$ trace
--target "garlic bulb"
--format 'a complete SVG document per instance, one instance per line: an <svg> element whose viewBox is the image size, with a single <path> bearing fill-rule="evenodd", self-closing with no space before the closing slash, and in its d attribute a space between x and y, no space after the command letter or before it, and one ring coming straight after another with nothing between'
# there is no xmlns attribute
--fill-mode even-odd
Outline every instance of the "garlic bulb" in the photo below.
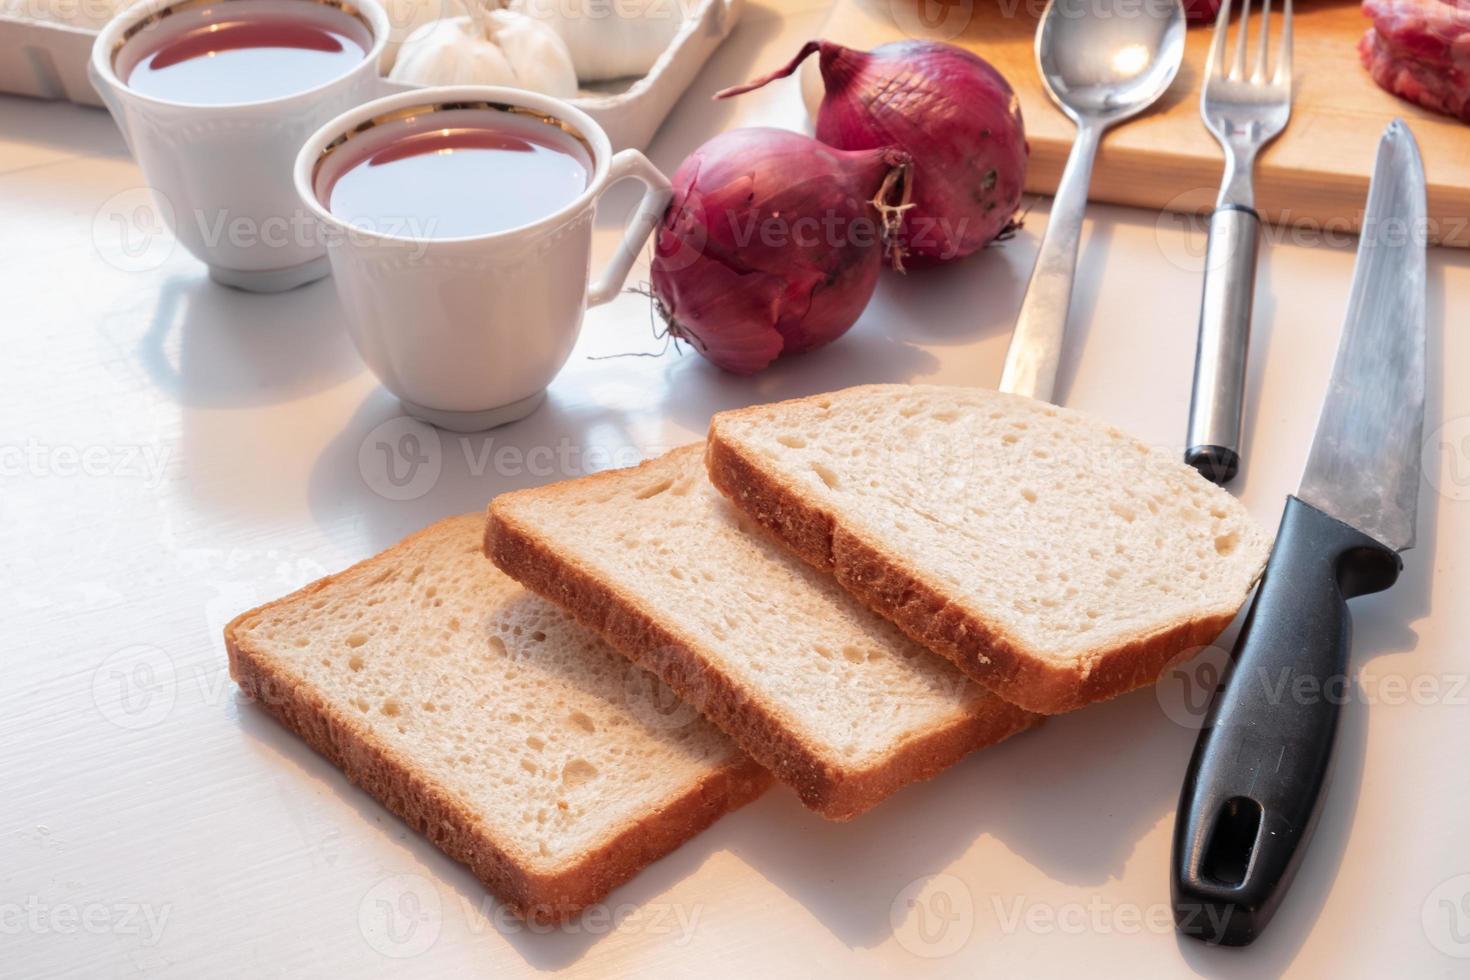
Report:
<svg viewBox="0 0 1470 980"><path fill-rule="evenodd" d="M405 40L425 24L443 19L472 14L471 4L481 0L381 0L389 21L390 31L381 62L381 69L386 72L393 66L398 51Z"/></svg>
<svg viewBox="0 0 1470 980"><path fill-rule="evenodd" d="M690 0L512 0L510 9L522 12L551 27L566 44L579 78L586 82L645 75L670 44L684 24L684 4Z"/></svg>
<svg viewBox="0 0 1470 980"><path fill-rule="evenodd" d="M425 85L501 85L526 89L566 99L577 95L577 77L564 42L548 27L522 14L506 10L495 10L424 24L403 43L389 77L396 81Z"/></svg>

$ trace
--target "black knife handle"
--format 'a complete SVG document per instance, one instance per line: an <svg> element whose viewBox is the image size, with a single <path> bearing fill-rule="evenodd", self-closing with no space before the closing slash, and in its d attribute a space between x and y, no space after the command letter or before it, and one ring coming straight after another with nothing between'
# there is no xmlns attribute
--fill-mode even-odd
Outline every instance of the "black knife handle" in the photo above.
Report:
<svg viewBox="0 0 1470 980"><path fill-rule="evenodd" d="M1384 590L1394 583L1403 565L1395 551L1294 497L1289 497L1272 554L1189 764L1176 819L1173 849L1172 898L1178 930L1207 942L1234 946L1249 945L1269 922L1291 882L1315 825L1347 684L1351 621L1345 599Z"/></svg>

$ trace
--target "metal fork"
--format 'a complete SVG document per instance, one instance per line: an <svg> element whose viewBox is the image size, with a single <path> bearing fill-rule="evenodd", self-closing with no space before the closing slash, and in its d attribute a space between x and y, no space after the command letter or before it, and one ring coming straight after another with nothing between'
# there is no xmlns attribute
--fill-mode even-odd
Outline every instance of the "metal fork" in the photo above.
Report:
<svg viewBox="0 0 1470 980"><path fill-rule="evenodd" d="M1231 0L1224 0L1218 14L1206 69L1201 101L1201 118L1224 150L1225 168L1220 192L1210 223L1185 460L1214 483L1226 484L1238 471L1249 333L1252 309L1260 217L1254 208L1252 172L1257 152L1284 129L1290 116L1292 89L1292 0L1284 0L1280 44L1274 60L1274 71L1267 73L1272 0L1264 0L1253 68L1247 73L1251 0L1244 0L1233 57L1227 65L1224 48L1231 28Z"/></svg>

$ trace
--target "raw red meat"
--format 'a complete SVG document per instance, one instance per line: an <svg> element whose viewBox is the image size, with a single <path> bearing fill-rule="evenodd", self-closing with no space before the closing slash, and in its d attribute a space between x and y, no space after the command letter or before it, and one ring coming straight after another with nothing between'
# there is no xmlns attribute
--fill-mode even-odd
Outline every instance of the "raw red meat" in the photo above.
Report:
<svg viewBox="0 0 1470 980"><path fill-rule="evenodd" d="M1470 77L1463 71L1448 67L1440 67L1396 55L1375 31L1369 30L1359 44L1359 53L1375 82L1391 93L1429 109L1454 116L1470 122Z"/></svg>
<svg viewBox="0 0 1470 980"><path fill-rule="evenodd" d="M1457 64L1463 68L1470 68L1470 0L1363 0L1362 11L1373 21L1373 29L1395 58L1409 58L1432 65Z"/></svg>
<svg viewBox="0 0 1470 980"><path fill-rule="evenodd" d="M1183 0L1186 16L1189 22L1195 23L1214 21L1223 0Z"/></svg>
<svg viewBox="0 0 1470 980"><path fill-rule="evenodd" d="M1377 84L1392 93L1429 109L1470 121L1470 0L1364 0L1363 11L1374 23L1359 43L1360 58Z"/></svg>

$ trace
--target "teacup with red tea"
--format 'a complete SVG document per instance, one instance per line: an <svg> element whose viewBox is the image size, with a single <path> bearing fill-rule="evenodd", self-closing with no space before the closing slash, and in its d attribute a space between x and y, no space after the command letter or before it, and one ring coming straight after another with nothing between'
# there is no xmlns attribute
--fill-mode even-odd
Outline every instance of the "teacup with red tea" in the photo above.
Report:
<svg viewBox="0 0 1470 980"><path fill-rule="evenodd" d="M208 264L214 279L243 288L274 292L327 274L325 248L292 188L290 167L300 144L326 120L377 94L377 62L388 37L388 19L377 0L146 0L119 13L99 34L88 66L93 82L119 124L156 197L159 210L185 248Z"/></svg>
<svg viewBox="0 0 1470 980"><path fill-rule="evenodd" d="M495 234L532 224L566 207L586 191L594 171L591 146L577 134L534 115L467 106L450 113L423 112L366 129L324 163L317 182L322 201L335 217L352 227L429 239L447 239Z"/></svg>
<svg viewBox="0 0 1470 980"><path fill-rule="evenodd" d="M525 91L493 87L463 86L427 89L381 99L345 113L322 127L303 147L294 168L298 192L323 226L335 282L354 341L367 364L412 416L452 430L474 431L513 421L533 411L573 347L586 307L611 300L619 293L642 244L661 218L671 195L669 181L636 150L613 152L606 134L590 117L565 101ZM601 276L591 281L593 222L599 198L609 186L626 178L645 184L643 199Z"/></svg>

